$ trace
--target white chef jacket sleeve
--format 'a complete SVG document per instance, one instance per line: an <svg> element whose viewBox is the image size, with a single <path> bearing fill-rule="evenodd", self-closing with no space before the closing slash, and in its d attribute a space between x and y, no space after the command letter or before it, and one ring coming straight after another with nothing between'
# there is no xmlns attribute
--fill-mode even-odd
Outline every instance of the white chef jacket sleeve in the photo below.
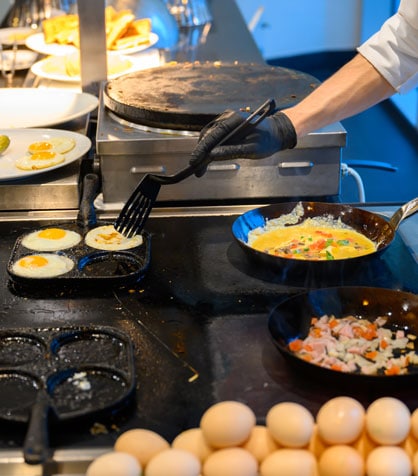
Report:
<svg viewBox="0 0 418 476"><path fill-rule="evenodd" d="M371 37L358 48L358 52L368 60L393 87L401 94L409 91L418 85L418 0L401 0L398 12L387 20L383 25L380 30Z"/></svg>

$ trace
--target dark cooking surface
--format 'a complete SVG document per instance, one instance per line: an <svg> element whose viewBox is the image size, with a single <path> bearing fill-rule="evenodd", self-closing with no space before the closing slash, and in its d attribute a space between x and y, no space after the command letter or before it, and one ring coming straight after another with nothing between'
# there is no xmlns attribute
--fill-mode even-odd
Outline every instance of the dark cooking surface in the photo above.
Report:
<svg viewBox="0 0 418 476"><path fill-rule="evenodd" d="M152 429L171 439L184 429L198 424L202 412L217 400L238 399L252 406L261 422L270 406L280 401L293 400L303 404L315 413L321 404L333 396L344 394L352 395L366 404L383 394L400 397L412 408L416 408L417 400L414 388L363 388L353 385L349 388L327 385L303 375L297 375L286 363L270 340L267 324L269 313L281 299L302 290L303 286L320 287L338 284L353 284L396 288L418 293L418 274L417 265L398 234L390 248L365 269L359 269L355 275L347 276L342 272L340 282L313 282L312 276L307 275L304 282L283 284L285 270L281 273L254 269L232 237L231 225L236 217L151 218L146 227L152 235L152 257L149 272L139 284L125 289L108 290L87 288L76 293L64 292L52 297L41 283L29 294L3 285L1 292L3 305L0 311L2 327L32 327L96 325L110 325L129 334L135 347L137 380L135 408L128 409L121 415L98 421L83 421L76 424L62 423L59 431L53 427L49 433L52 447L80 448L111 445L120 431L139 426ZM2 241L0 252L2 280L7 283L6 265L15 240L19 234L39 226L39 222L25 223L2 222L0 226ZM14 423L2 424L0 430L0 448L21 447L25 429ZM104 424L107 433L92 434L98 423Z"/></svg>
<svg viewBox="0 0 418 476"><path fill-rule="evenodd" d="M218 63L179 63L132 73L110 81L106 84L104 92L104 103L109 109L125 119L150 126L189 130L199 130L217 115L228 109L237 110L248 107L254 110L267 99L274 98L278 109L289 107L297 103L313 90L320 83L317 79L305 73L288 69L257 64L241 63L236 64Z"/></svg>

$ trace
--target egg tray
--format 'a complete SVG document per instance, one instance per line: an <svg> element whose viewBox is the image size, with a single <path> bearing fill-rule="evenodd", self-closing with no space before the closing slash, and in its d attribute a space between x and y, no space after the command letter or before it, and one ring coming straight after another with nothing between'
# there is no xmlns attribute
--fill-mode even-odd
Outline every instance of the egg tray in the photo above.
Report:
<svg viewBox="0 0 418 476"><path fill-rule="evenodd" d="M124 407L133 395L135 388L135 374L133 346L128 336L114 328L103 326L88 326L84 327L40 328L14 328L2 330L0 334L0 419L24 422L29 420L33 406L39 399L39 394L43 394L58 420L66 420Z"/></svg>
<svg viewBox="0 0 418 476"><path fill-rule="evenodd" d="M84 237L90 229L109 224L101 222L86 230L75 223L65 224L60 224L58 228L63 228L77 232L83 237L80 243L70 248L57 251L37 251L26 248L21 242L29 232L19 236L14 245L7 266L8 273L14 282L24 286L30 286L41 281L44 286L71 285L107 285L111 286L132 284L141 280L145 275L150 263L151 249L151 237L146 231L142 232L143 242L140 246L127 250L115 251L105 251L92 248L84 243ZM48 253L61 255L70 258L74 263L73 269L64 274L52 277L26 277L16 274L13 270L13 264L24 256L39 253ZM53 225L51 225L38 229L49 228Z"/></svg>

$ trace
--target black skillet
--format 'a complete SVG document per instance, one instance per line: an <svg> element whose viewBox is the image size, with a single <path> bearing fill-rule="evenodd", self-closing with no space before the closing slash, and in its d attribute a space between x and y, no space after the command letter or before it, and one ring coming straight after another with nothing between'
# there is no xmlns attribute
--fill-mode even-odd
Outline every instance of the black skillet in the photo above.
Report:
<svg viewBox="0 0 418 476"><path fill-rule="evenodd" d="M397 229L403 219L418 211L418 198L415 198L401 207L395 212L390 220L386 220L383 216L358 208L349 205L317 202L289 202L270 205L248 211L237 218L232 225L233 236L248 256L258 262L275 268L288 269L304 273L308 268L326 273L338 272L343 269L350 270L382 253L391 243L395 237ZM323 217L330 217L334 219L339 219L345 224L364 235L376 244L376 250L371 254L358 257L325 261L304 260L274 256L264 252L256 250L248 244L248 238L249 232L259 227L263 227L268 221L293 212L298 203L302 204L304 212L297 223L303 222L306 218Z"/></svg>
<svg viewBox="0 0 418 476"><path fill-rule="evenodd" d="M396 376L376 375L367 375L359 373L345 373L314 365L298 357L288 349L288 343L297 338L304 339L307 335L311 325L311 317L320 317L324 315L333 315L337 318L352 315L356 317L366 319L372 322L379 316L388 316L388 320L384 327L389 328L394 331L399 329L418 337L418 296L411 293L382 288L350 286L345 286L311 290L294 296L283 301L275 307L269 317L268 326L274 344L282 354L298 371L322 380L352 384L393 385L418 379L418 365L411 366L408 373ZM415 340L415 352L418 352L418 340Z"/></svg>
<svg viewBox="0 0 418 476"><path fill-rule="evenodd" d="M29 329L19 328L0 331L0 419L15 422L29 424L24 443L23 450L25 462L29 464L42 464L49 458L49 425L71 420L115 414L127 405L134 394L135 386L135 375L132 343L124 333L110 327L88 326L84 327L43 329Z"/></svg>

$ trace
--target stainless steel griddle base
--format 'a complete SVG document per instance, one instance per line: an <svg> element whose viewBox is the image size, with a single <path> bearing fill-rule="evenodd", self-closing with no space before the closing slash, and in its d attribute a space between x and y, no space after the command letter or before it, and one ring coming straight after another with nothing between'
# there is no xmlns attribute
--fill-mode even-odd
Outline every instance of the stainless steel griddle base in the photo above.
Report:
<svg viewBox="0 0 418 476"><path fill-rule="evenodd" d="M234 201L265 199L338 196L340 192L340 178L341 148L345 146L346 132L341 124L337 123L303 138L295 149L284 151L258 161L244 160L229 161L214 163L209 166L206 174L202 178L191 177L177 185L162 188L157 202L178 202L211 201L222 203L229 200ZM191 153L197 142L197 135L171 134L158 133L152 130L140 130L136 125L124 120L113 120L114 115L105 107L101 98L99 109L96 141L102 181L103 201L107 204L123 202L129 197L139 181L145 173L174 173L188 164Z"/></svg>

